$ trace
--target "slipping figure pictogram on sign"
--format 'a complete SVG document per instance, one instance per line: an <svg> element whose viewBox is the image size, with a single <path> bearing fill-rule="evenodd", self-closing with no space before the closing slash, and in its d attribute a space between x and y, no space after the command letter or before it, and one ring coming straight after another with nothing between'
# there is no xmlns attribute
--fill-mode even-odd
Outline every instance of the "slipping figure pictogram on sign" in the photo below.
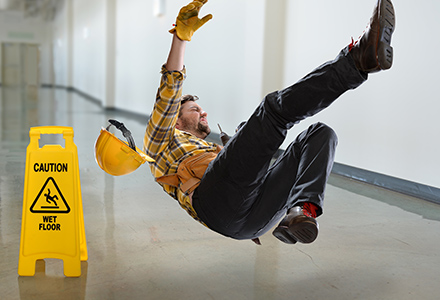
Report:
<svg viewBox="0 0 440 300"><path fill-rule="evenodd" d="M55 181L53 177L49 177L44 184L30 208L31 213L64 213L66 214L70 212L70 208L65 199L61 191Z"/></svg>
<svg viewBox="0 0 440 300"><path fill-rule="evenodd" d="M54 200L58 200L58 196L57 195L53 196L50 195L50 189L47 190L49 191L45 194L44 195L46 198L46 202L50 204L54 203L54 206L42 206L42 208L50 208L48 209L54 208L58 209L57 202Z"/></svg>

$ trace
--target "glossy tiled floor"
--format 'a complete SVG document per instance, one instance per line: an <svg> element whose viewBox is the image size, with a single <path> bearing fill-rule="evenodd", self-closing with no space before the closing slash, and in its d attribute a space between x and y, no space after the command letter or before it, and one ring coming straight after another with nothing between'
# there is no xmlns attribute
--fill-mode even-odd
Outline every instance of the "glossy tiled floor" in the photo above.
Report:
<svg viewBox="0 0 440 300"><path fill-rule="evenodd" d="M250 241L234 241L213 233L193 220L155 184L147 166L143 166L134 173L123 177L112 177L101 171L94 161L93 146L100 129L109 117L114 117L124 122L132 132L137 142L141 143L146 120L115 112L105 112L96 104L61 89L40 89L38 101L17 90L10 90L3 87L1 91L0 122L0 299L261 299L437 299L440 292L438 281L440 274L440 206L354 182L335 176L331 177L327 190L325 213L320 219L320 235L314 244L290 246L280 243L269 234L262 237L263 246L256 246ZM50 258L37 263L35 277L21 277L17 274L20 237L26 147L29 142L29 127L41 125L73 126L75 133L75 142L78 147L82 194L89 260L82 263L82 275L78 278L68 278L63 276L63 262Z"/></svg>

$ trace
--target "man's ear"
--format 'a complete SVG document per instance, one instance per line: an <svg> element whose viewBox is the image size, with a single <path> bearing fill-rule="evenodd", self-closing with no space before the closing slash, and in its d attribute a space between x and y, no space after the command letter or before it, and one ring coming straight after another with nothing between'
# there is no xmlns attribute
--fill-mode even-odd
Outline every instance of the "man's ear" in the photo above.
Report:
<svg viewBox="0 0 440 300"><path fill-rule="evenodd" d="M175 128L180 130L180 119L178 118L176 122Z"/></svg>

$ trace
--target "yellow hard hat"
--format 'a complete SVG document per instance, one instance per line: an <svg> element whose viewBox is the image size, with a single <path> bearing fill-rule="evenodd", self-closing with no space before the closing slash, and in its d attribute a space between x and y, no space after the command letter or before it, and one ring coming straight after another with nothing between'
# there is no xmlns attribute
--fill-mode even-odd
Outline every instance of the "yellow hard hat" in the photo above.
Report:
<svg viewBox="0 0 440 300"><path fill-rule="evenodd" d="M96 161L103 171L111 175L117 176L129 174L134 171L147 161L151 163L155 161L136 147L130 131L121 123L115 120L109 120L110 124L107 128L101 128L100 134L95 143L95 157ZM122 141L109 131L112 124L118 129L122 131L128 142Z"/></svg>

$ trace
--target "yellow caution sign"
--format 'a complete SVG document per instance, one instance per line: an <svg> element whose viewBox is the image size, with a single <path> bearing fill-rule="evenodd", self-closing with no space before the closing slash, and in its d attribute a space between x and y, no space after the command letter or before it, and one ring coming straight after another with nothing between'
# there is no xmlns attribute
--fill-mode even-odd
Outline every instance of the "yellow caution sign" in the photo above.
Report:
<svg viewBox="0 0 440 300"><path fill-rule="evenodd" d="M27 149L23 204L21 236L18 271L19 276L33 276L35 272L36 260L49 258L62 259L64 263L64 275L68 277L77 277L81 275L81 261L86 261L88 258L84 226L77 148L73 141L74 133L72 127L52 126L45 127L32 127L30 131L30 142ZM41 134L62 134L65 141L64 148L60 145L45 145L40 148L39 143Z"/></svg>

